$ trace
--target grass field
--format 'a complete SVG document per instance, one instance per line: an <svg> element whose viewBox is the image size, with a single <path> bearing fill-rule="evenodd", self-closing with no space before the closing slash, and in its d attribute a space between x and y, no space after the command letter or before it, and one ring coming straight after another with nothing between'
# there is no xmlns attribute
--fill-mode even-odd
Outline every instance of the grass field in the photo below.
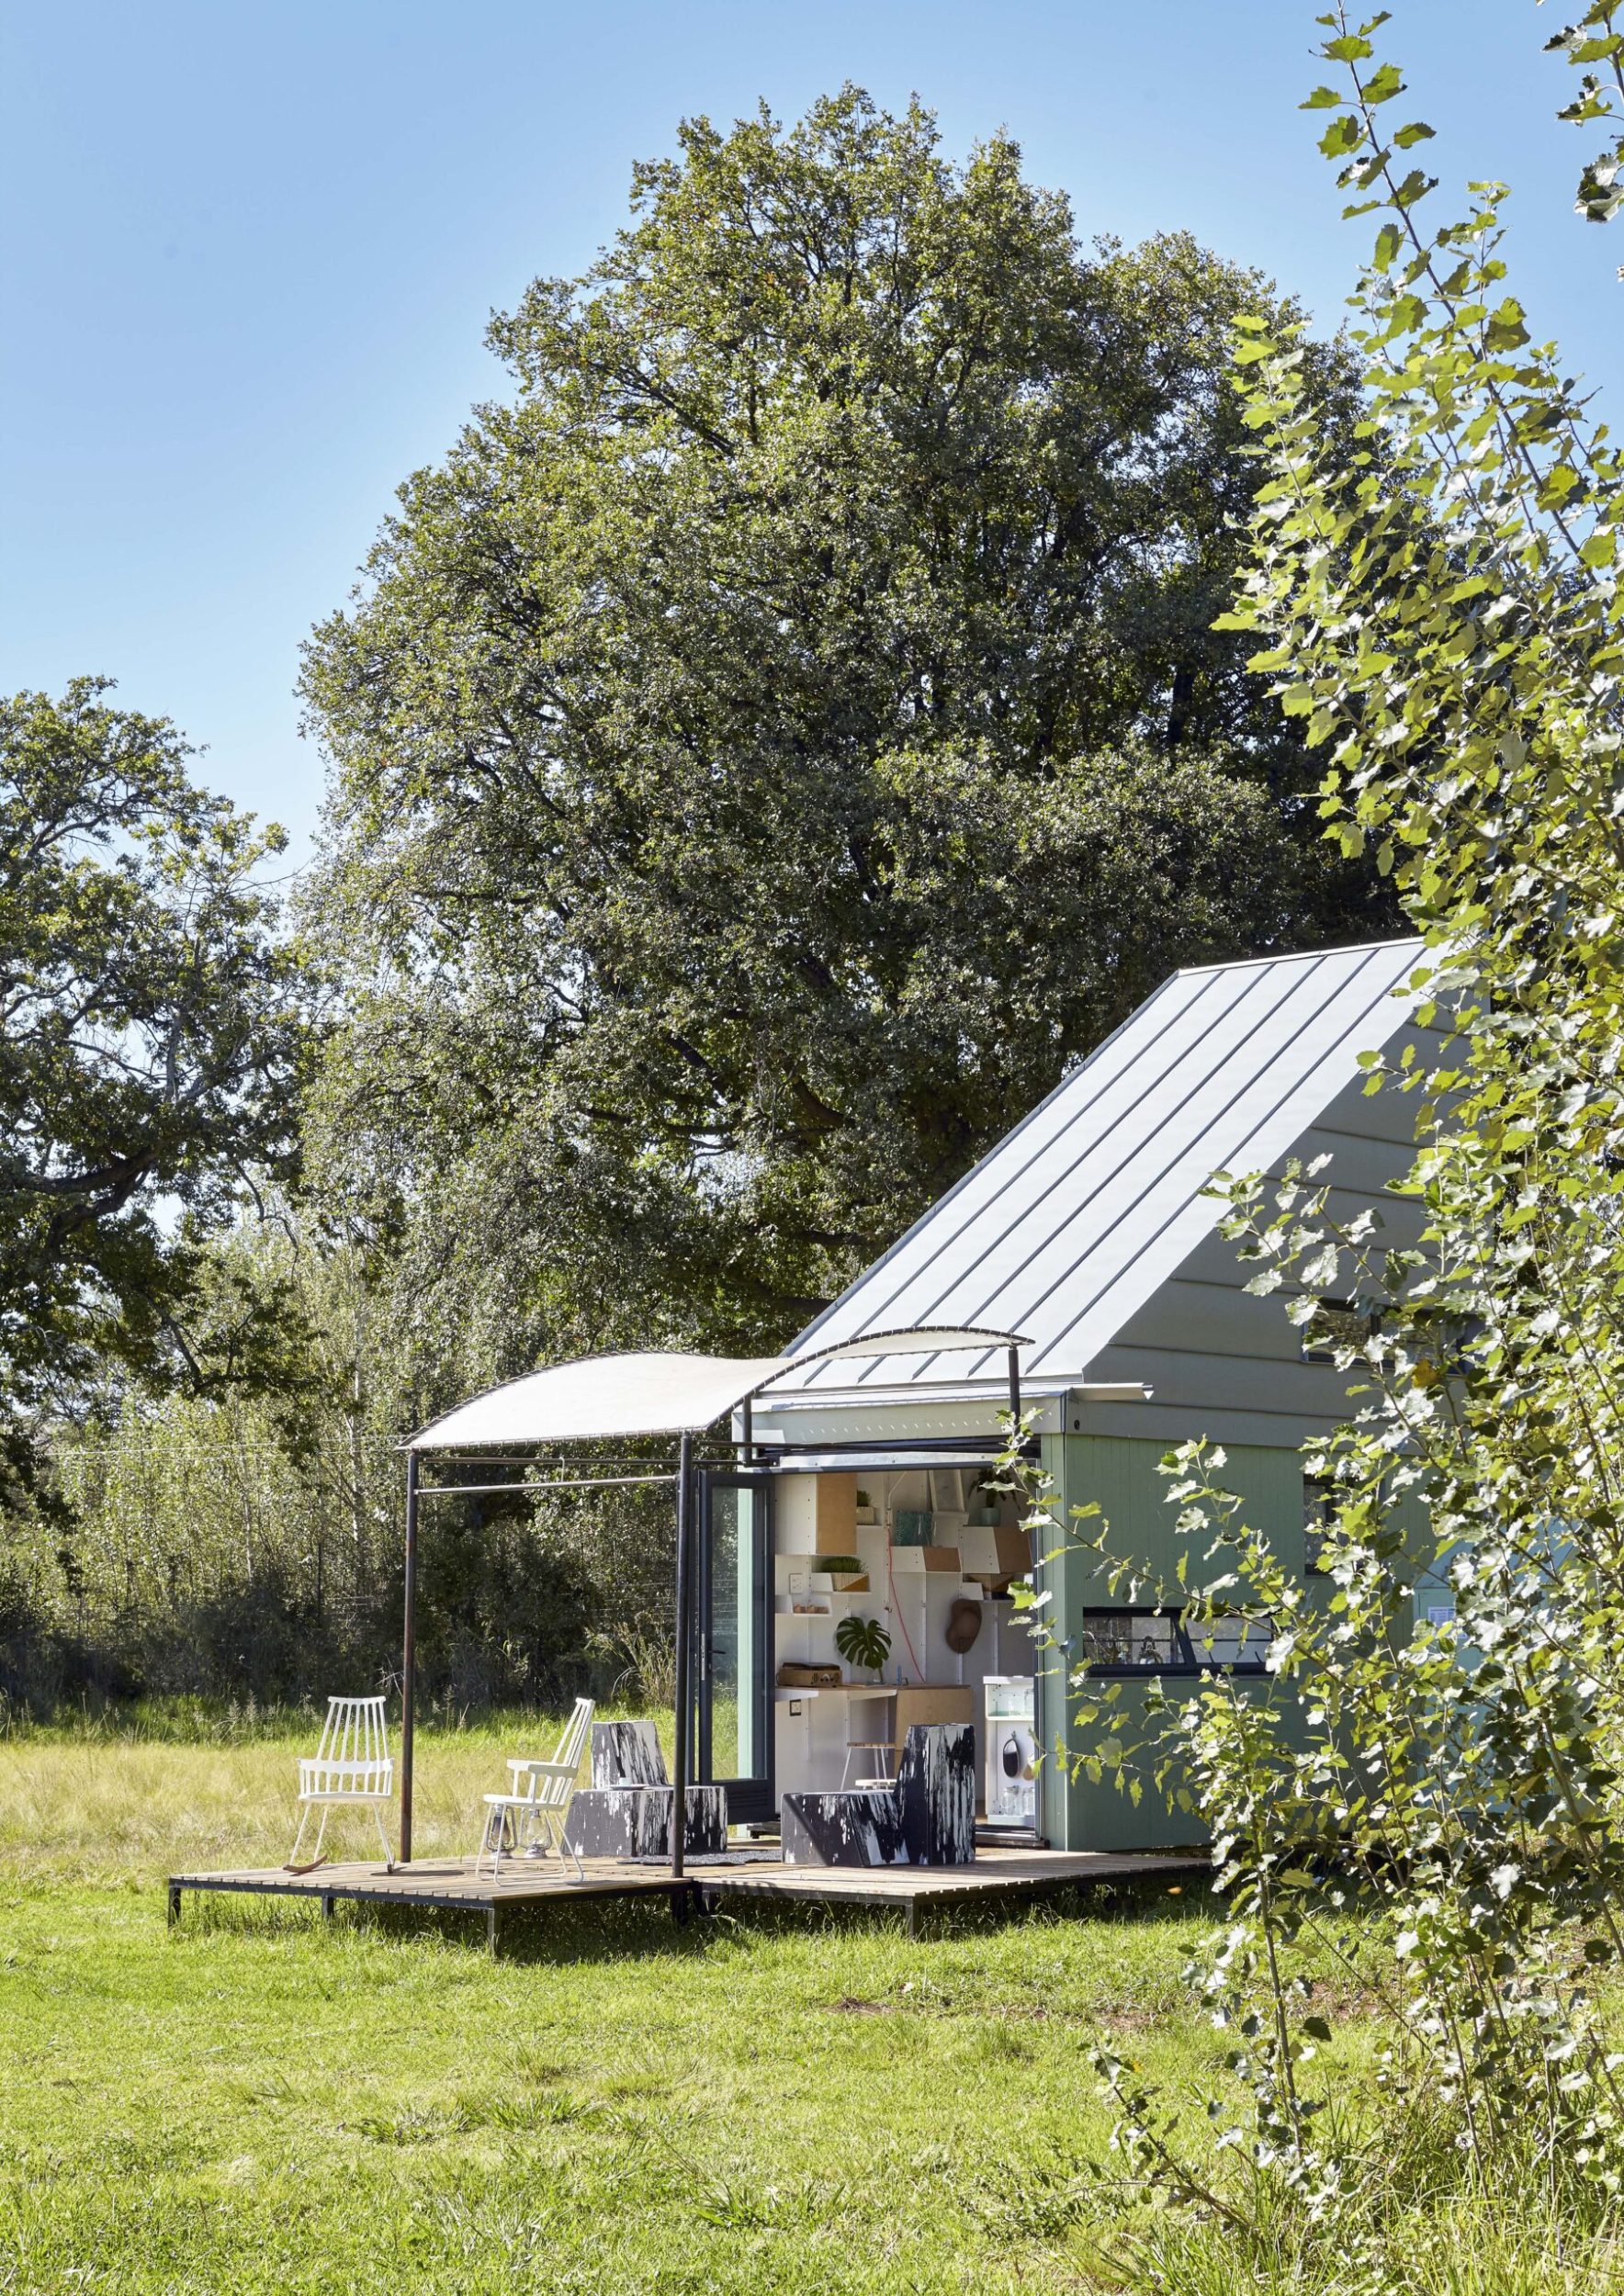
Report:
<svg viewBox="0 0 1624 2296"><path fill-rule="evenodd" d="M0 1747L0 2290L441 2291L993 2291L1155 2286L1195 2291L1310 2285L1300 2270L1205 2235L1146 2278L1129 2270L1123 2211L1084 2050L1097 2028L1174 2080L1189 2080L1220 2043L1192 2019L1177 1977L1202 1908L1165 1894L1079 1920L1043 1913L908 1943L889 1919L784 1908L678 1929L661 1907L580 1907L513 1926L513 1958L490 1962L478 1921L341 1914L330 1927L301 1906L189 1899L182 1930L166 1933L162 1879L172 1865L270 1862L287 1853L294 1739L275 1737L203 1745L46 1735ZM1533 2229L1494 2236L1434 2208L1415 2216L1414 2287L1446 2296L1534 2296L1620 2285L1599 2255L1563 2262ZM423 1850L466 1845L468 1814L516 1739L513 1728L425 1733L419 1754Z"/></svg>

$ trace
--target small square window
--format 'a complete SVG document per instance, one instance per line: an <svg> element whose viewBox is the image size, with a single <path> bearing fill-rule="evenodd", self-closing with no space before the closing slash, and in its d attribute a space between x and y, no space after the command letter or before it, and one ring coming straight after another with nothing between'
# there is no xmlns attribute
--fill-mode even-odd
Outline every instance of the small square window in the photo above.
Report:
<svg viewBox="0 0 1624 2296"><path fill-rule="evenodd" d="M1362 1346L1371 1334L1371 1319L1348 1299L1325 1299L1319 1301L1303 1329L1303 1351L1305 1361L1317 1364L1335 1364L1336 1349Z"/></svg>

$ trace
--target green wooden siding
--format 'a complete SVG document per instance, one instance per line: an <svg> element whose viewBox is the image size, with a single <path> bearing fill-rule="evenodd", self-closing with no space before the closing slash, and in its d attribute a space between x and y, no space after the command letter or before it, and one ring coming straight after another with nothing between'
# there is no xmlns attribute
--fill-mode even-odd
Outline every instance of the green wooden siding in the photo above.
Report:
<svg viewBox="0 0 1624 2296"><path fill-rule="evenodd" d="M1043 1773L1042 1825L1052 1843L1068 1849L1125 1849L1188 1843L1202 1837L1201 1822L1187 1810L1171 1806L1154 1779L1155 1757L1147 1751L1118 1775L1091 1782L1074 1760L1081 1746L1100 1738L1099 1727L1076 1724L1066 1681L1066 1642L1080 1637L1082 1611L1129 1600L1124 1591L1112 1594L1100 1557L1076 1545L1099 1532L1099 1517L1078 1525L1071 1510L1096 1503L1109 1528L1107 1549L1112 1558L1131 1557L1149 1582L1174 1586L1178 1554L1193 1544L1189 1576L1199 1579L1201 1546L1176 1532L1177 1509L1167 1502L1170 1479L1158 1471L1165 1446L1156 1442L1112 1436L1069 1435L1044 1438L1043 1463L1059 1493L1055 1512L1063 1528L1040 1572L1049 1628L1056 1646L1043 1655L1043 1710L1045 1742L1053 1750L1058 1733L1072 1760L1069 1766L1047 1754ZM1294 1448L1230 1445L1219 1480L1245 1502L1247 1520L1267 1533L1291 1564L1303 1567L1303 1458ZM1145 1685L1130 1680L1122 1684L1118 1704L1129 1739L1140 1738ZM1149 1590L1137 1599L1153 1603Z"/></svg>

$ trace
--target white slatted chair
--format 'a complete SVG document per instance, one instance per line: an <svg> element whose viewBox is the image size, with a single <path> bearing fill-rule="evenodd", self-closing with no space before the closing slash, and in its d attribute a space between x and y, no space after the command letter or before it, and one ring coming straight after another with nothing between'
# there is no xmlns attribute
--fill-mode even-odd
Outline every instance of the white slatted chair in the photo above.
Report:
<svg viewBox="0 0 1624 2296"><path fill-rule="evenodd" d="M393 1797L394 1770L388 1746L383 1696L361 1698L333 1697L329 1699L327 1717L317 1753L299 1761L300 1818L288 1867L296 1868L310 1812L318 1808L322 1812L310 1863L320 1863L327 1820L334 1806L367 1806L374 1814L386 1864L392 1869L392 1859L381 1813Z"/></svg>
<svg viewBox="0 0 1624 2296"><path fill-rule="evenodd" d="M499 1872L502 1854L509 1842L514 1853L537 1857L556 1853L562 1866L566 1853L573 1863L577 1881L585 1879L580 1857L567 1839L564 1826L594 1708L592 1699L578 1699L554 1754L548 1759L518 1758L509 1761L512 1792L484 1795L486 1816L480 1844L475 1859L476 1875L489 1856L493 1878Z"/></svg>

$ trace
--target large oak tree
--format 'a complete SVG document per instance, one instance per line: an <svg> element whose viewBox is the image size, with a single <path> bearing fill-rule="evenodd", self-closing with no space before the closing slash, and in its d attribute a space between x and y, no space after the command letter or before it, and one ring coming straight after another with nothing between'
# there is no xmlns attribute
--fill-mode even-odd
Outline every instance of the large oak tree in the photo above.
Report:
<svg viewBox="0 0 1624 2296"><path fill-rule="evenodd" d="M954 168L920 108L893 118L848 88L795 125L686 123L676 158L637 169L630 222L581 279L538 281L490 333L515 388L476 411L448 456L405 484L352 605L315 635L306 696L334 767L326 871L314 912L344 989L344 1016L319 1108L324 1172L381 1216L402 1218L441 1352L474 1323L506 1334L494 1358L662 1331L726 1343L783 1335L915 1216L1175 965L1385 929L1374 877L1320 849L1303 752L1213 620L1228 600L1256 474L1224 369L1235 314L1274 306L1266 284L1179 237L1082 249L1066 199L1031 186L1004 137ZM1330 423L1347 418L1348 381L1333 354L1307 355Z"/></svg>

